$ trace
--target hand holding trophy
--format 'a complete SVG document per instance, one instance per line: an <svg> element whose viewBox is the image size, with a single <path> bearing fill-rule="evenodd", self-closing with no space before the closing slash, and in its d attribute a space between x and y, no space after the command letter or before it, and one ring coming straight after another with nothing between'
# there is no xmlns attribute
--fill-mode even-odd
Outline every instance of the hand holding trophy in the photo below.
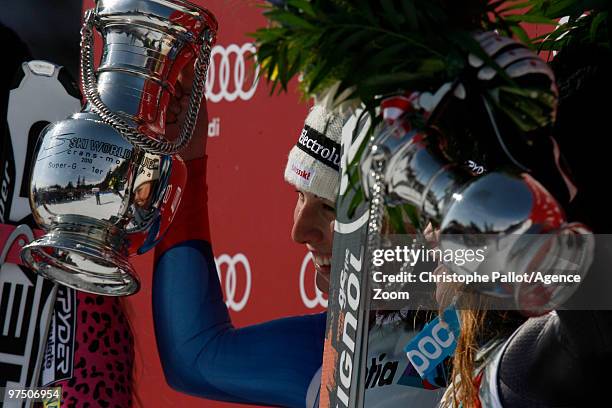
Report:
<svg viewBox="0 0 612 408"><path fill-rule="evenodd" d="M175 214L186 180L185 165L176 153L189 143L198 117L210 55L218 24L211 12L185 1L98 0L95 9L87 11L82 31L81 55L82 85L88 103L81 111L62 121L50 124L42 133L36 149L30 188L30 202L35 220L46 232L43 237L24 247L21 255L24 263L43 276L69 287L97 294L120 296L133 294L139 289L139 281L127 256L147 251L160 240ZM180 90L190 86L191 93L179 131L175 140L168 140L166 127L170 104ZM100 32L104 42L101 62L95 71L93 61L93 28ZM190 78L193 69L193 84L184 84L185 78Z"/></svg>

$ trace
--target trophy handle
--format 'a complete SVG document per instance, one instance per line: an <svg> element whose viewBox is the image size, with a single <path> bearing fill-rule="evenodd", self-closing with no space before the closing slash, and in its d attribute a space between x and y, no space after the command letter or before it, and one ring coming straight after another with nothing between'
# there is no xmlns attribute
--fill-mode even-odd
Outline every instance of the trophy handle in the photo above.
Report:
<svg viewBox="0 0 612 408"><path fill-rule="evenodd" d="M205 81L208 69L212 45L214 41L214 31L206 30L194 67L195 76L185 119L180 130L178 139L172 142L157 140L142 134L107 107L99 95L96 84L96 79L93 60L93 29L95 21L95 14L93 9L88 9L85 14L84 22L81 31L81 59L82 85L85 96L95 113L99 115L103 122L111 126L132 144L151 154L175 154L189 143L197 120L202 98L205 92Z"/></svg>

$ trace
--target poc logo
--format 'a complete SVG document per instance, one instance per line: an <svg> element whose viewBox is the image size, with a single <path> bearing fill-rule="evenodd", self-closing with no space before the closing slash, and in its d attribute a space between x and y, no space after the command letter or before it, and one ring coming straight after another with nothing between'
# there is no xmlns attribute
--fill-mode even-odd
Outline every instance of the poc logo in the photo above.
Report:
<svg viewBox="0 0 612 408"><path fill-rule="evenodd" d="M448 329L448 325L439 321L432 330L432 335L422 337L417 344L417 349L409 351L407 354L408 358L419 374L422 378L431 365L431 361L438 361L443 354L443 350L450 348L455 340L454 334Z"/></svg>
<svg viewBox="0 0 612 408"><path fill-rule="evenodd" d="M404 349L410 362L421 377L435 385L436 367L442 363L445 359L453 354L456 348L457 342L456 340L460 333L458 313L452 305L444 311L443 317L443 321L438 317L426 325L420 333L412 339L408 345Z"/></svg>

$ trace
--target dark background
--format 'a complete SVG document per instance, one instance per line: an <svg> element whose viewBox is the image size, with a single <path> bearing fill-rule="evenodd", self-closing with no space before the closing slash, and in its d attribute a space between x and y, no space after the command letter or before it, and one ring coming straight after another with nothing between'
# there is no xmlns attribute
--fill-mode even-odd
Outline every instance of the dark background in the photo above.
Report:
<svg viewBox="0 0 612 408"><path fill-rule="evenodd" d="M81 0L0 0L0 23L15 32L27 46L31 55L32 59L43 59L66 67L73 78L78 78L79 45L80 37L80 26L82 6ZM10 52L12 44L3 43L1 53ZM4 64L5 56L0 59L0 63Z"/></svg>

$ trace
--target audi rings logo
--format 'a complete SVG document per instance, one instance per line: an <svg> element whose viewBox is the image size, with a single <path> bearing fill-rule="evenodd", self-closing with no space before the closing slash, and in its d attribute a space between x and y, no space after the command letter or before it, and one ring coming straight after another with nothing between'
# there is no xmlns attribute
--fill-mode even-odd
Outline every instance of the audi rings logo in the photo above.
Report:
<svg viewBox="0 0 612 408"><path fill-rule="evenodd" d="M226 300L226 304L228 308L237 312L241 311L245 306L249 298L252 282L251 269L248 260L244 254L239 253L233 256L227 254L223 254L215 258L219 278L225 293ZM238 282L244 279L239 279L239 275L243 276L246 280L244 285L239 285ZM240 286L241 290L237 290Z"/></svg>
<svg viewBox="0 0 612 408"><path fill-rule="evenodd" d="M255 46L250 43L246 43L241 46L234 44L224 47L218 44L212 48L206 83L206 96L209 101L215 103L225 100L231 102L239 98L245 101L250 100L257 90L259 67L255 64L255 70L247 68L248 63L254 64L255 60L250 58L255 54L256 50Z"/></svg>
<svg viewBox="0 0 612 408"><path fill-rule="evenodd" d="M328 306L328 300L324 296L323 292L320 291L316 286L316 279L312 279L314 291L314 294L311 298L306 292L305 285L306 287L305 279L307 270L309 270L308 265L313 262L313 257L312 253L308 252L304 258L301 267L299 280L300 290L300 295L305 306L310 309L316 308L319 305L325 308ZM316 270L315 275L316 277Z"/></svg>

